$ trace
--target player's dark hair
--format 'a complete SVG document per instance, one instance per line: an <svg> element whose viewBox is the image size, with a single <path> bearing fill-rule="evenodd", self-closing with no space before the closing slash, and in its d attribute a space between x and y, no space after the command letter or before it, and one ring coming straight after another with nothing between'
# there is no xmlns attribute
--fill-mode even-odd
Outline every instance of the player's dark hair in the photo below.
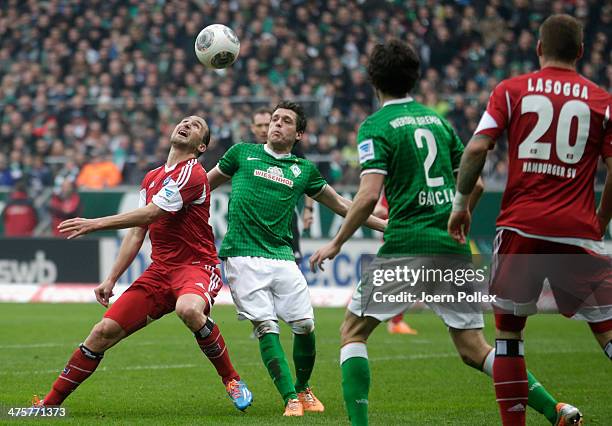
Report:
<svg viewBox="0 0 612 426"><path fill-rule="evenodd" d="M373 49L370 55L367 71L370 80L374 87L382 93L396 97L401 97L405 96L413 89L420 74L420 60L415 50L409 45L397 39L393 39L383 44L377 44Z"/></svg>
<svg viewBox="0 0 612 426"><path fill-rule="evenodd" d="M203 119L206 126L204 130L204 133L202 137L201 143L208 147L210 140L210 129L207 124L205 120ZM203 153L198 150L195 154L198 159Z"/></svg>
<svg viewBox="0 0 612 426"><path fill-rule="evenodd" d="M202 138L202 143L206 145L208 147L210 140L210 130L207 125L207 127Z"/></svg>
<svg viewBox="0 0 612 426"><path fill-rule="evenodd" d="M254 123L254 119L256 115L260 115L267 114L272 115L272 112L270 108L266 107L262 107L258 108L252 113L251 118L251 122Z"/></svg>
<svg viewBox="0 0 612 426"><path fill-rule="evenodd" d="M307 120L305 112L303 107L299 104L291 101L283 100L274 108L273 112L279 109L286 109L294 111L296 114L296 132L304 132L306 128L307 124Z"/></svg>
<svg viewBox="0 0 612 426"><path fill-rule="evenodd" d="M547 59L558 60L567 63L572 63L578 58L583 41L583 25L575 18L566 14L556 14L548 17L541 25L539 29L539 36L541 43L542 53Z"/></svg>

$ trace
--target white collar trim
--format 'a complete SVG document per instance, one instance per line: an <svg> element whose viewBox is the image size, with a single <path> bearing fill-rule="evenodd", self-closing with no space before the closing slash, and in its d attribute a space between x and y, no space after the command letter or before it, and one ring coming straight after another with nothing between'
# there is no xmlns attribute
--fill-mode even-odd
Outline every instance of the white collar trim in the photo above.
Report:
<svg viewBox="0 0 612 426"><path fill-rule="evenodd" d="M275 152L266 145L268 144L264 144L264 151L275 158L276 159L287 158L291 156L292 155L291 153L281 154Z"/></svg>
<svg viewBox="0 0 612 426"><path fill-rule="evenodd" d="M167 173L174 170L176 167L178 163L174 164L173 166L169 167L168 168L167 164L164 165L165 171L165 173Z"/></svg>
<svg viewBox="0 0 612 426"><path fill-rule="evenodd" d="M411 96L407 96L409 97L394 99L387 101L383 104L383 107L390 105L401 104L411 102L414 100Z"/></svg>

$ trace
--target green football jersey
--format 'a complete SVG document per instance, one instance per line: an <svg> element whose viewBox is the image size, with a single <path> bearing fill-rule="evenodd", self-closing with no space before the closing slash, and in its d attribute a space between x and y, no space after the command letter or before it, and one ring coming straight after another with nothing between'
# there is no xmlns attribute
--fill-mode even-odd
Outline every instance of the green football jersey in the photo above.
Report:
<svg viewBox="0 0 612 426"><path fill-rule="evenodd" d="M389 207L389 222L384 234L384 243L377 254L385 256L432 254L469 254L469 246L454 241L447 233L447 222L451 211L455 188L455 173L458 168L463 150L463 144L450 125L436 113L408 97L386 102L383 107L369 117L361 124L358 134L358 151L363 175L369 173L384 174L385 192Z"/></svg>
<svg viewBox="0 0 612 426"><path fill-rule="evenodd" d="M232 178L232 187L228 218L228 229L222 244L219 255L223 258L228 257L247 256L286 260L295 260L292 245L291 219L295 208L303 194L313 197L317 195L324 189L326 182L312 162L291 154L282 155L274 153L263 144L254 144L240 143L230 148L219 161L218 166L222 173Z"/></svg>

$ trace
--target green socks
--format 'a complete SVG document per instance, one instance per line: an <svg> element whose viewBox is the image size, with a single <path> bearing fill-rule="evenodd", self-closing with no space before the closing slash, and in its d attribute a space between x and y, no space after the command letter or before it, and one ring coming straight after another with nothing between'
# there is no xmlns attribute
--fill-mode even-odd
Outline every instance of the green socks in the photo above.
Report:
<svg viewBox="0 0 612 426"><path fill-rule="evenodd" d="M315 361L316 350L315 349L315 337L314 332L307 334L294 334L293 349L293 360L295 365L296 377L295 388L296 392L302 392L309 386L308 383L312 373Z"/></svg>
<svg viewBox="0 0 612 426"><path fill-rule="evenodd" d="M557 414L556 407L557 402L538 381L529 370L527 370L529 394L528 395L528 405L537 411L542 413L553 425L556 421Z"/></svg>
<svg viewBox="0 0 612 426"><path fill-rule="evenodd" d="M370 382L370 373L366 345L363 343L349 343L341 348L342 389L346 407L352 426L368 426L368 397Z"/></svg>
<svg viewBox="0 0 612 426"><path fill-rule="evenodd" d="M262 359L276 387L286 404L288 400L297 398L297 394L293 383L291 373L284 353L282 348L278 334L266 333L259 340L260 351Z"/></svg>

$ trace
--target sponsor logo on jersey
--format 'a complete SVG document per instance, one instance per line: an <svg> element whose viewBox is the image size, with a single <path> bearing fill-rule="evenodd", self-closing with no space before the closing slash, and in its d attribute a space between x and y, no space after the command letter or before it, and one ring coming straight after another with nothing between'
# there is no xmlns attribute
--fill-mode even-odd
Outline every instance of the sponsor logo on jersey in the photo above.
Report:
<svg viewBox="0 0 612 426"><path fill-rule="evenodd" d="M168 200L170 198L176 193L177 186L176 188L176 182L169 176L168 175L163 182L163 186L162 190Z"/></svg>
<svg viewBox="0 0 612 426"><path fill-rule="evenodd" d="M267 173L268 173L275 176L284 177L284 173L283 173L282 169L276 166L272 166L267 169Z"/></svg>
<svg viewBox="0 0 612 426"><path fill-rule="evenodd" d="M301 173L301 169L296 165L295 164L291 166L290 169L294 175L294 177L298 177Z"/></svg>
<svg viewBox="0 0 612 426"><path fill-rule="evenodd" d="M277 167L270 167L267 171L259 170L254 170L254 176L261 177L275 182L280 183L289 187L293 187L293 181L289 179L283 177L283 174L281 169Z"/></svg>
<svg viewBox="0 0 612 426"><path fill-rule="evenodd" d="M155 185L155 181L152 181L148 188L150 189L151 188Z"/></svg>
<svg viewBox="0 0 612 426"><path fill-rule="evenodd" d="M363 163L366 161L371 160L375 158L373 141L372 139L368 139L363 141L358 145L359 157L359 163Z"/></svg>

